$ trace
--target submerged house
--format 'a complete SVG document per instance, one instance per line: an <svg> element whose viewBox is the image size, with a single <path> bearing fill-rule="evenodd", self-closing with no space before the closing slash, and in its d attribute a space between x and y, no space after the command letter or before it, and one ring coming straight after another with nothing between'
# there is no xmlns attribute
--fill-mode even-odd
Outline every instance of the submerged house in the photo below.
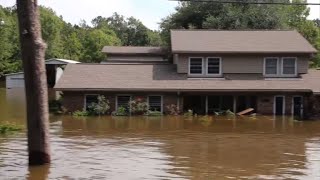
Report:
<svg viewBox="0 0 320 180"><path fill-rule="evenodd" d="M106 47L102 50L108 57L100 64L68 64L63 75L54 88L63 92L63 105L70 111L86 109L89 104L97 100L97 95L104 95L109 100L112 112L120 107L127 107L130 100L137 98L145 99L151 109L167 113L169 105L175 105L184 111L191 109L198 114L211 114L217 111L226 110L237 112L253 107L258 114L293 115L301 116L310 110L310 99L316 95L320 95L320 70L309 70L309 61L317 51L313 46L296 31L222 31L200 30L171 30L171 53L169 54L160 47ZM167 60L168 55L172 57L172 60Z"/></svg>

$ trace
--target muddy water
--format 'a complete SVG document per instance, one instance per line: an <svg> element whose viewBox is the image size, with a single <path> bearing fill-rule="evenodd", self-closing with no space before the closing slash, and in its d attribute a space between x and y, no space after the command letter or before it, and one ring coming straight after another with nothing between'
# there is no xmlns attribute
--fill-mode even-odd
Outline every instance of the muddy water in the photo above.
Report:
<svg viewBox="0 0 320 180"><path fill-rule="evenodd" d="M84 119L67 116L51 116L50 132L51 136L52 162L51 166L46 166L27 168L26 139L25 132L0 137L0 179L28 179L32 180L45 179L172 179L305 179L320 179L320 121L308 122L297 122L288 117L269 117L265 116L241 118L209 117L186 118L182 117L102 117ZM0 89L0 121L10 121L23 125L25 120L23 93L18 90L11 90L7 91Z"/></svg>

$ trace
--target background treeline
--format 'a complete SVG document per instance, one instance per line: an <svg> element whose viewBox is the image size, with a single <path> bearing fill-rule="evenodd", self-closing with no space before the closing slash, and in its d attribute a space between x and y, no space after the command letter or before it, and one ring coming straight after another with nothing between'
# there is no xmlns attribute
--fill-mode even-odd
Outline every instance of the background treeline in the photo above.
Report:
<svg viewBox="0 0 320 180"><path fill-rule="evenodd" d="M64 21L62 16L59 17L52 9L44 7L40 7L42 31L43 38L47 44L46 59L55 58L62 58L66 59L79 60L83 62L99 62L105 57L101 52L104 45L149 46L158 46L162 44L159 32L148 29L141 21L132 17L126 18L123 16L115 13L111 16L106 18L100 16L93 19L90 26L84 21L77 25L73 25ZM21 70L20 51L16 10L16 7L6 8L0 6L0 77L7 73L15 72Z"/></svg>
<svg viewBox="0 0 320 180"><path fill-rule="evenodd" d="M139 20L132 17L127 18L116 13L109 17L103 17L99 16L93 19L90 26L84 21L77 25L75 25L65 22L62 17L57 15L52 9L44 7L40 7L43 38L47 44L46 59L53 58L61 58L77 60L84 62L99 62L105 57L101 52L102 47L106 45L147 46L163 46L170 47L170 29L223 29L230 30L263 29L295 29L301 33L315 47L320 50L320 20L307 20L309 13L307 6L262 5L252 4L229 4L202 2L194 2L181 2L176 8L176 12L164 18L160 24L160 30L156 31L150 30ZM4 74L14 72L21 70L21 66L18 31L16 13L16 7L6 8L0 6L0 77ZM318 54L312 61L311 66L316 67L320 67L320 55ZM290 0L268 0L277 2L281 1L286 2L290 2ZM303 2L303 0L293 0L293 2Z"/></svg>

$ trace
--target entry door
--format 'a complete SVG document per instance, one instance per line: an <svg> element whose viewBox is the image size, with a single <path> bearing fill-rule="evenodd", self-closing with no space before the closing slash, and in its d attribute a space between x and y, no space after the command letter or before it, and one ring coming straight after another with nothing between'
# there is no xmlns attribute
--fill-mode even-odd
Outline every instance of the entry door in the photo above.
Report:
<svg viewBox="0 0 320 180"><path fill-rule="evenodd" d="M302 117L303 115L303 100L302 96L297 96L293 97L293 115L298 117Z"/></svg>
<svg viewBox="0 0 320 180"><path fill-rule="evenodd" d="M284 115L285 113L285 100L284 96L275 96L274 113L276 115Z"/></svg>

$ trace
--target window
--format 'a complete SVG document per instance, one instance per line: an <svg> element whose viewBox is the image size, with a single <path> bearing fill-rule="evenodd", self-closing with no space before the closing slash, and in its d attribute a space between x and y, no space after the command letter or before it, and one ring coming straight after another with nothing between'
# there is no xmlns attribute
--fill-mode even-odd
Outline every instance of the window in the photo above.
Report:
<svg viewBox="0 0 320 180"><path fill-rule="evenodd" d="M286 57L284 58L282 58L282 74L285 75L295 75L296 73L296 58Z"/></svg>
<svg viewBox="0 0 320 180"><path fill-rule="evenodd" d="M203 58L190 58L189 61L189 74L193 74L197 75L197 74L199 75L203 74Z"/></svg>
<svg viewBox="0 0 320 180"><path fill-rule="evenodd" d="M148 102L149 110L153 111L157 111L162 112L162 96L149 96L148 98Z"/></svg>
<svg viewBox="0 0 320 180"><path fill-rule="evenodd" d="M130 110L129 103L131 99L131 96L117 96L117 109L120 107L124 107L127 111L128 113Z"/></svg>
<svg viewBox="0 0 320 180"><path fill-rule="evenodd" d="M280 59L276 58L265 58L265 75L277 75L278 73L278 60Z"/></svg>
<svg viewBox="0 0 320 180"><path fill-rule="evenodd" d="M207 58L207 74L214 74L218 75L222 73L220 71L221 67L221 58Z"/></svg>
<svg viewBox="0 0 320 180"><path fill-rule="evenodd" d="M98 95L85 95L85 109L88 110L89 110L90 105L92 105L92 103L98 103Z"/></svg>

